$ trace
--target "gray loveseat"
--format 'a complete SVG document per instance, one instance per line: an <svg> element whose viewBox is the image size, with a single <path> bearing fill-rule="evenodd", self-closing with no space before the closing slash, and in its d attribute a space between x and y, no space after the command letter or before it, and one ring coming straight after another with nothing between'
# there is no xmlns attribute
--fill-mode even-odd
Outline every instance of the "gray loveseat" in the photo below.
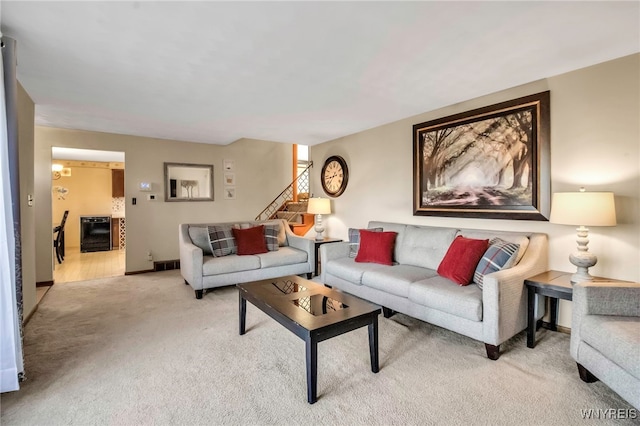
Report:
<svg viewBox="0 0 640 426"><path fill-rule="evenodd" d="M186 284L190 285L195 291L196 298L201 300L204 290L228 285L288 275L295 275L306 274L310 279L315 263L314 241L293 234L286 221L279 219L264 222L244 221L227 223L179 224L180 270ZM243 255L231 254L215 258L210 248L208 226L213 225L246 228L261 224L267 224L278 225L278 250L254 255Z"/></svg>
<svg viewBox="0 0 640 426"><path fill-rule="evenodd" d="M586 382L592 382L599 379L640 411L640 284L613 282L584 282L574 285L570 353L577 363L581 379Z"/></svg>
<svg viewBox="0 0 640 426"><path fill-rule="evenodd" d="M548 247L546 234L524 232L520 233L420 226L381 222L370 222L368 227L397 232L394 250L394 264L390 266L373 263L359 263L349 256L349 243L325 244L319 249L322 262L321 279L323 283L383 306L383 312L386 318L396 311L467 336L485 343L487 355L490 359L498 359L501 344L527 327L527 293L524 287L524 279L547 270ZM460 286L435 272L457 234L472 239L490 239L497 237L520 245L515 266L485 275L482 289L475 284ZM536 317L541 318L544 313L541 297L537 307Z"/></svg>

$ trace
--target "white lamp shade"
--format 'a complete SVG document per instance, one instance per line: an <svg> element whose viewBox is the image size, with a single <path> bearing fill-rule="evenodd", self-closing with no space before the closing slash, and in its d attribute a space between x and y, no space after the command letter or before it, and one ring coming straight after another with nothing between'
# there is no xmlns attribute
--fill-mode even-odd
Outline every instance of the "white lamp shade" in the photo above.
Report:
<svg viewBox="0 0 640 426"><path fill-rule="evenodd" d="M330 199L324 198L309 198L308 204L307 213L314 214L330 214L331 210Z"/></svg>
<svg viewBox="0 0 640 426"><path fill-rule="evenodd" d="M553 193L550 217L550 223L569 225L584 226L616 226L616 221L614 195L612 192L564 192L564 193Z"/></svg>

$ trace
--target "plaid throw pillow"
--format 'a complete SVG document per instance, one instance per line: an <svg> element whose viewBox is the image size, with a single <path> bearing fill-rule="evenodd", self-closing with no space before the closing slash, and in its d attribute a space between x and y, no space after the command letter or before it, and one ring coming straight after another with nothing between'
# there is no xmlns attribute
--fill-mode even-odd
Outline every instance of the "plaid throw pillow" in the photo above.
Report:
<svg viewBox="0 0 640 426"><path fill-rule="evenodd" d="M483 285L483 279L485 275L504 269L508 269L514 264L519 248L519 244L508 242L499 238L495 238L490 241L489 246L479 262L474 273L473 281L482 289Z"/></svg>
<svg viewBox="0 0 640 426"><path fill-rule="evenodd" d="M266 244L269 251L277 251L279 248L278 236L279 234L279 225L275 224L264 224L264 232Z"/></svg>
<svg viewBox="0 0 640 426"><path fill-rule="evenodd" d="M215 257L220 257L238 253L237 252L237 247L235 239L232 232L232 227L228 225L208 225L209 240L212 252Z"/></svg>
<svg viewBox="0 0 640 426"><path fill-rule="evenodd" d="M360 229L350 228L349 227L348 232L350 247L349 257L355 258L358 252L360 244ZM383 228L380 227L376 228L367 229L370 231L377 232L382 232Z"/></svg>

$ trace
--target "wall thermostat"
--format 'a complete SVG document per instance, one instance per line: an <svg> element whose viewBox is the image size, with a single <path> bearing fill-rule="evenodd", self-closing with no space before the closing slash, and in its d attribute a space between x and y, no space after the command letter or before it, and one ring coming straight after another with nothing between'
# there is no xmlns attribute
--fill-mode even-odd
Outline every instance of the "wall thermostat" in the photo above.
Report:
<svg viewBox="0 0 640 426"><path fill-rule="evenodd" d="M151 191L152 189L152 183L150 182L140 182L139 185L139 190L142 191Z"/></svg>

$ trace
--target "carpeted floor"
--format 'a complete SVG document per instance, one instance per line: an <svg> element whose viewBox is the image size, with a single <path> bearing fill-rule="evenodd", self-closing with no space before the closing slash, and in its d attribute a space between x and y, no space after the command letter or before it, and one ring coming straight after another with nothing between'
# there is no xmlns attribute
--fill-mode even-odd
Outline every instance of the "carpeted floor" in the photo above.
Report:
<svg viewBox="0 0 640 426"><path fill-rule="evenodd" d="M197 301L190 286L184 285L178 271L164 272L54 285L25 329L25 356L27 380L20 391L1 395L1 425L128 425L293 424L504 425L561 425L584 424L581 409L631 409L628 404L602 383L585 384L579 379L574 361L569 356L569 335L541 330L535 350L526 347L524 332L504 345L502 357L496 362L487 359L482 343L399 314L388 320L380 316L380 372L374 375L370 370L366 327L318 344L318 403L307 405L304 342L248 303L246 335L238 336L238 299L235 287L216 289ZM634 424L629 420L598 420L597 424Z"/></svg>

